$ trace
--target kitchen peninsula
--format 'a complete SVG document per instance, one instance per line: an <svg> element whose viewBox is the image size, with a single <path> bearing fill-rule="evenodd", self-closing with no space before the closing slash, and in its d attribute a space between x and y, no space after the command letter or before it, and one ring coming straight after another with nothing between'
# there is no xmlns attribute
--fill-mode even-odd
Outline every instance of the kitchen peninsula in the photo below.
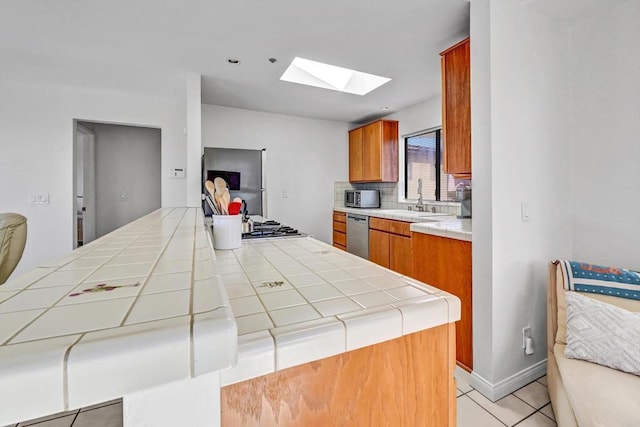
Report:
<svg viewBox="0 0 640 427"><path fill-rule="evenodd" d="M265 425L320 422L347 416L346 424L368 423L373 419L395 419L411 424L435 420L437 425L455 425L455 386L453 379L455 334L453 324L460 318L460 304L457 298L307 237L245 241L239 250L213 251L208 231L199 208L164 208L147 215L75 251L63 259L42 266L0 287L0 373L4 381L0 393L0 425L123 397L124 426L173 425L176 420L189 425Z"/></svg>

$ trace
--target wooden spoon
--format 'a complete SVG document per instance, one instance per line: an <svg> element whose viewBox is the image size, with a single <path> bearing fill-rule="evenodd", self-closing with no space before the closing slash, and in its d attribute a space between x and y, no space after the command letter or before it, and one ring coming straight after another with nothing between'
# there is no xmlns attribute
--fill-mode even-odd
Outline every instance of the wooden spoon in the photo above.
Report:
<svg viewBox="0 0 640 427"><path fill-rule="evenodd" d="M213 182L209 180L206 180L205 183L205 187L208 192L212 198L215 196L215 187Z"/></svg>

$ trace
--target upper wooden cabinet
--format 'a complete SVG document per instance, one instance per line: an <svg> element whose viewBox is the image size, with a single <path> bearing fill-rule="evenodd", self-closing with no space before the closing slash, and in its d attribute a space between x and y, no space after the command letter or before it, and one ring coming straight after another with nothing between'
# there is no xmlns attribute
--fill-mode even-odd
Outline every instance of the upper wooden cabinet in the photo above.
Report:
<svg viewBox="0 0 640 427"><path fill-rule="evenodd" d="M459 178L471 178L471 124L470 91L470 39L467 38L441 53L442 85L442 133L444 144L444 168L446 173L455 175Z"/></svg>
<svg viewBox="0 0 640 427"><path fill-rule="evenodd" d="M349 181L354 182L398 182L398 122L391 120L379 120L349 132Z"/></svg>

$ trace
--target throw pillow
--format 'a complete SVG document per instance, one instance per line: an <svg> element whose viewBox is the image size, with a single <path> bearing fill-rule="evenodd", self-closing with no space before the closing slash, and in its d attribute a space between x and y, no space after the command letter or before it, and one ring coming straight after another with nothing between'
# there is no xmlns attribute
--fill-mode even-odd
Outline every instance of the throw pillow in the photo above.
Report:
<svg viewBox="0 0 640 427"><path fill-rule="evenodd" d="M566 292L567 312L567 346L565 352L565 357L584 360L640 376L640 313L634 313L615 306L586 297L575 292Z"/></svg>

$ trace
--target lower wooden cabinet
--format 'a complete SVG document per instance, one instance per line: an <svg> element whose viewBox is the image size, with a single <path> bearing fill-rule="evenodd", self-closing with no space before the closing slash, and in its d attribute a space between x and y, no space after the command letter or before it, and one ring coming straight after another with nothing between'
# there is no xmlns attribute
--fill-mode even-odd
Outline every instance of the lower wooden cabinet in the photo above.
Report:
<svg viewBox="0 0 640 427"><path fill-rule="evenodd" d="M384 267L408 276L413 276L413 268L411 234L409 230L410 223L401 221L390 220L370 217L369 244L369 260Z"/></svg>
<svg viewBox="0 0 640 427"><path fill-rule="evenodd" d="M346 213L342 212L333 211L333 246L341 249L346 251Z"/></svg>
<svg viewBox="0 0 640 427"><path fill-rule="evenodd" d="M372 229L369 229L369 260L377 264L386 268L390 268L390 234L386 232Z"/></svg>
<svg viewBox="0 0 640 427"><path fill-rule="evenodd" d="M461 320L456 323L456 358L459 366L471 372L473 366L472 317L472 265L471 242L419 233L412 233L414 277L419 280L456 296L461 299Z"/></svg>
<svg viewBox="0 0 640 427"><path fill-rule="evenodd" d="M389 268L392 270L407 276L413 276L412 242L411 237L401 236L390 234L389 239L390 264Z"/></svg>

